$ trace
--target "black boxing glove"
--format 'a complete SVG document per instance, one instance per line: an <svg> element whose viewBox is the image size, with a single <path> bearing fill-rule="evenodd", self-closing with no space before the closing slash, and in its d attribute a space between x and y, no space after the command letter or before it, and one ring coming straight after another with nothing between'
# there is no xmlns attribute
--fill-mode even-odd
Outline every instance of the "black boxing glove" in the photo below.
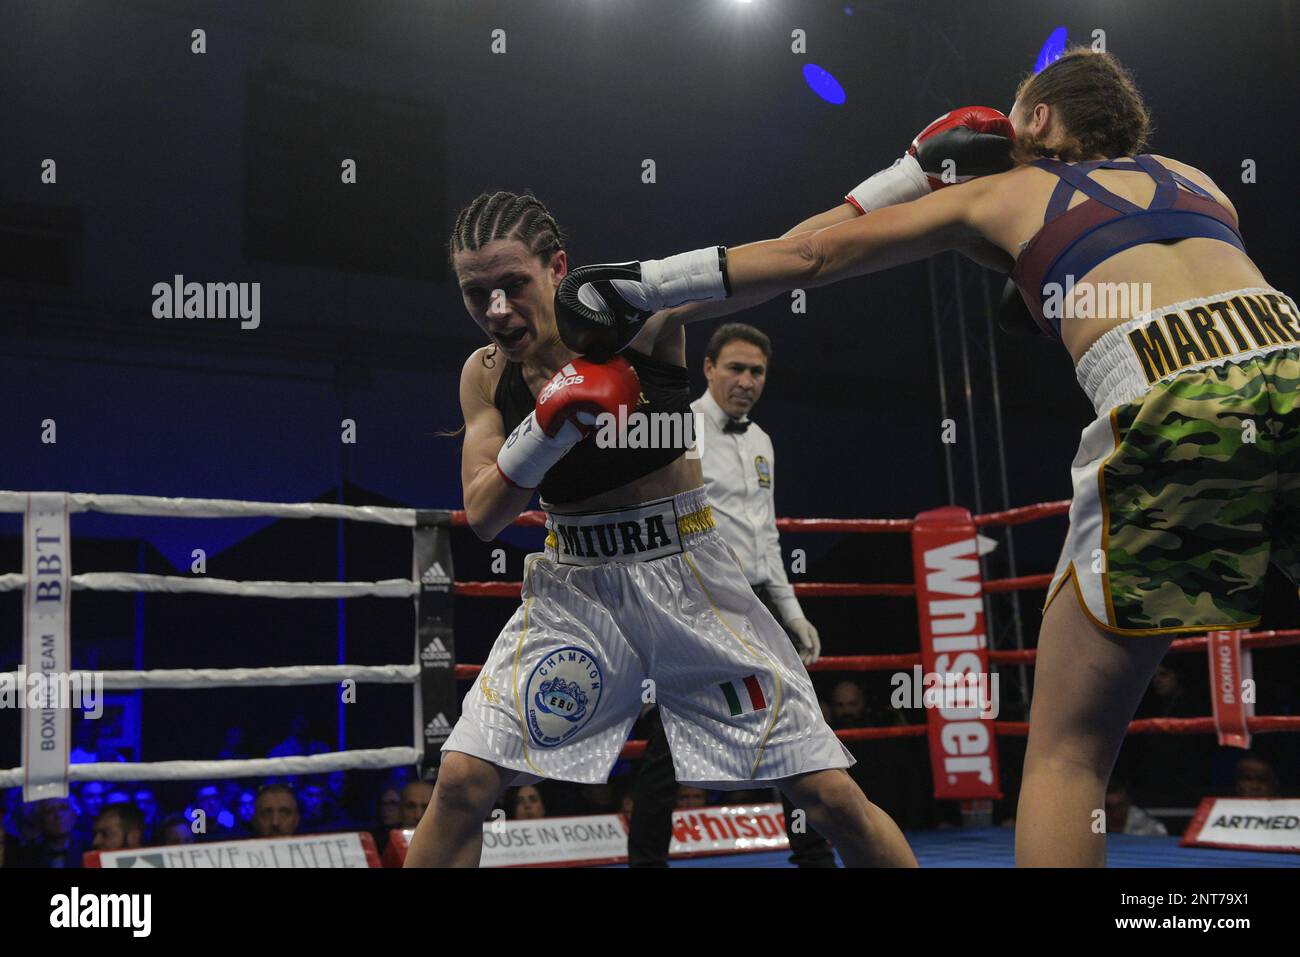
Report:
<svg viewBox="0 0 1300 957"><path fill-rule="evenodd" d="M658 311L691 302L726 299L731 293L726 273L726 250L721 246L701 249L660 260L583 266L571 271L560 284L555 297L555 313L558 332L565 345L576 352L600 360L621 351L634 339L647 318Z"/></svg>
<svg viewBox="0 0 1300 957"><path fill-rule="evenodd" d="M996 312L996 321L1000 330L1009 335L1024 337L1042 333L1042 329L1033 317L1022 295L1018 286L1012 278L1008 277L1004 286Z"/></svg>

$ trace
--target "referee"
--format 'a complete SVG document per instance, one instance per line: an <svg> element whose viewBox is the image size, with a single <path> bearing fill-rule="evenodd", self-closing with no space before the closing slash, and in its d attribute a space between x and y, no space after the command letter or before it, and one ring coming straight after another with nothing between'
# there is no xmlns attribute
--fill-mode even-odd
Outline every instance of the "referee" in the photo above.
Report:
<svg viewBox="0 0 1300 957"><path fill-rule="evenodd" d="M768 335L745 323L726 323L717 329L708 342L704 366L709 390L692 404L703 452L702 464L710 504L722 538L730 545L756 595L792 636L806 665L816 660L820 653L819 633L804 615L788 581L781 556L773 494L774 453L770 436L747 417L764 390L772 346ZM629 866L666 868L677 789L672 760L663 726L656 709L651 715L646 751L633 789L633 809L629 831ZM783 797L792 863L802 867L835 867L834 857L828 843L802 820L801 833L792 833L794 807Z"/></svg>

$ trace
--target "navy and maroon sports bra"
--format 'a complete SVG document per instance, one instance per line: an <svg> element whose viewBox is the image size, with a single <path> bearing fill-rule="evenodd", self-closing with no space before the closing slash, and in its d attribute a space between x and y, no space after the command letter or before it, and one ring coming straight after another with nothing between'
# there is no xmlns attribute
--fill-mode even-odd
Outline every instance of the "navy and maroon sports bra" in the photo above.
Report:
<svg viewBox="0 0 1300 957"><path fill-rule="evenodd" d="M1048 204L1043 225L1022 250L1011 274L1031 315L1046 334L1060 339L1060 317L1045 317L1043 306L1047 286L1065 290L1068 276L1076 282L1103 261L1121 251L1140 244L1196 237L1218 239L1246 252L1243 239L1230 214L1208 192L1185 177L1164 167L1150 155L1139 155L1134 158L1090 161L1071 164L1053 159L1038 159L1031 164L1060 178ZM1142 170L1157 183L1150 205L1144 208L1102 187L1086 175L1095 169ZM1082 190L1088 199L1069 209L1075 190Z"/></svg>

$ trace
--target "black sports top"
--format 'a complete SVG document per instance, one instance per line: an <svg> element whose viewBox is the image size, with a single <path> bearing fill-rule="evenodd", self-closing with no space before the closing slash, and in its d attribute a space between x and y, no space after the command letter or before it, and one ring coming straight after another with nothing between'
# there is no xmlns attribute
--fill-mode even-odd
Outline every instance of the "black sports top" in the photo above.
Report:
<svg viewBox="0 0 1300 957"><path fill-rule="evenodd" d="M682 455L686 449L675 443L669 448L599 447L593 434L579 442L547 472L540 487L541 498L547 503L558 505L581 500L624 485L664 467ZM675 413L682 417L677 435L684 435L691 419L689 373L685 368L627 348L621 354L635 368L641 383L642 401L635 413ZM536 398L525 381L520 363L507 361L495 390L494 404L503 417L505 433L509 433L535 409ZM646 427L648 435L662 430Z"/></svg>

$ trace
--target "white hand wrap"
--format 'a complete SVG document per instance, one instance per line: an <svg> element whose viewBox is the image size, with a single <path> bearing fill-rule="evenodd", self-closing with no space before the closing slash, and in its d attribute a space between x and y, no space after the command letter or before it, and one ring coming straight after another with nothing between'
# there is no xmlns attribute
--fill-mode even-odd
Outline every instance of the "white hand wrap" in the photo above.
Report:
<svg viewBox="0 0 1300 957"><path fill-rule="evenodd" d="M555 437L548 437L538 423L534 412L524 419L507 438L497 456L497 467L506 481L519 488L534 489L540 485L547 471L567 453L583 436L583 432L571 421L566 421Z"/></svg>
<svg viewBox="0 0 1300 957"><path fill-rule="evenodd" d="M927 177L916 158L910 154L905 154L890 167L875 174L864 181L846 195L845 201L851 203L864 213L921 198L932 191Z"/></svg>
<svg viewBox="0 0 1300 957"><path fill-rule="evenodd" d="M612 284L627 301L649 313L691 302L721 300L727 298L725 283L719 260L719 248L712 246L658 260L641 261L640 266L642 280L638 282L627 280L613 280Z"/></svg>

